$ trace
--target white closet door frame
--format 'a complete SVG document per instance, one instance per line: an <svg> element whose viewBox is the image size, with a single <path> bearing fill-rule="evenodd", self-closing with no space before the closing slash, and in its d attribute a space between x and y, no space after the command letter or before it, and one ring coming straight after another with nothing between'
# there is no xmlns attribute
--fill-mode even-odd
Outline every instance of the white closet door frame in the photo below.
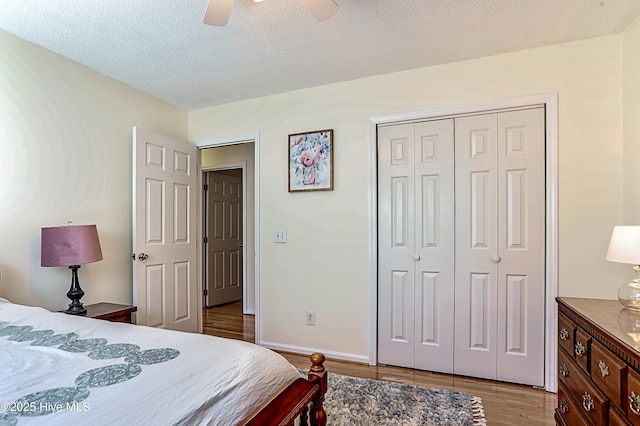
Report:
<svg viewBox="0 0 640 426"><path fill-rule="evenodd" d="M377 289L378 285L377 276L378 267L377 260L377 129L378 125L438 118L445 118L460 115L539 105L545 106L546 140L546 183L545 192L546 204L545 208L546 218L545 269L545 383L544 387L546 391L557 392L557 332L557 313L555 299L558 293L558 93L547 93L507 99L482 102L472 104L431 109L420 111L369 117L368 122L369 152L369 215L370 289L369 365L377 365Z"/></svg>

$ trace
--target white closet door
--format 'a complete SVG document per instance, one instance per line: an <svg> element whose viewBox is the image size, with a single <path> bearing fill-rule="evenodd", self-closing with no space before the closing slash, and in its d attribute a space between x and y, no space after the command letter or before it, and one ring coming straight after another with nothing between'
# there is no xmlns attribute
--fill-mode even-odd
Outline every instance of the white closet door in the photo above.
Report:
<svg viewBox="0 0 640 426"><path fill-rule="evenodd" d="M498 123L499 217L500 228L499 239L498 314L497 380L540 386L544 385L544 350L545 236L545 155L544 132L544 108L507 112L498 114Z"/></svg>
<svg viewBox="0 0 640 426"><path fill-rule="evenodd" d="M544 108L505 112L382 127L378 128L378 266L378 355L380 363L483 378L542 386L544 379L544 305L545 167Z"/></svg>
<svg viewBox="0 0 640 426"><path fill-rule="evenodd" d="M454 299L454 243L455 239L454 216L454 124L452 119L419 123L415 124L415 203L416 213L414 254L418 257L415 263L415 368L446 373L453 373Z"/></svg>
<svg viewBox="0 0 640 426"><path fill-rule="evenodd" d="M379 298L378 355L381 363L451 373L453 369L453 333L454 315L453 306L454 278L453 245L454 241L453 198L454 190L453 161L453 119L412 124L398 125L380 128L378 137L379 233Z"/></svg>
<svg viewBox="0 0 640 426"><path fill-rule="evenodd" d="M544 110L540 108L456 119L456 313L454 374L541 386L544 381L544 322L540 320L544 313L544 247L545 223Z"/></svg>
<svg viewBox="0 0 640 426"><path fill-rule="evenodd" d="M414 124L378 128L378 194L378 258L378 357L380 363L408 367L414 367L414 270L415 266L414 255L415 214L414 200Z"/></svg>
<svg viewBox="0 0 640 426"><path fill-rule="evenodd" d="M497 172L497 118L495 114L455 118L456 193L455 197L456 219L456 283L455 306L456 316L454 362L454 374L496 379L497 321L497 272L498 264L493 262L498 255Z"/></svg>

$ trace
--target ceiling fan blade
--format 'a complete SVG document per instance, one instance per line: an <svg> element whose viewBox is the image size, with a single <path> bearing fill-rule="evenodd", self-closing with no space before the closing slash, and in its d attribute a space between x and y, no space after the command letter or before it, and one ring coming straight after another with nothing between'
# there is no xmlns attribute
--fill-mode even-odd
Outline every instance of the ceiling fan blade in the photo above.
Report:
<svg viewBox="0 0 640 426"><path fill-rule="evenodd" d="M208 25L219 26L224 26L228 21L235 0L209 0L205 12L203 19L203 22Z"/></svg>
<svg viewBox="0 0 640 426"><path fill-rule="evenodd" d="M304 7L315 17L320 21L323 21L334 15L338 9L338 5L332 0L296 0Z"/></svg>

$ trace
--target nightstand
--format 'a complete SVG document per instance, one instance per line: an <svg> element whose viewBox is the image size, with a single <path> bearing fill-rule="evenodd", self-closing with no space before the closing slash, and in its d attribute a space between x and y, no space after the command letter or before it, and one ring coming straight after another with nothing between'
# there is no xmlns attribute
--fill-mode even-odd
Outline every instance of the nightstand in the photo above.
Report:
<svg viewBox="0 0 640 426"><path fill-rule="evenodd" d="M137 306L124 305L105 302L97 303L85 306L87 310L86 317L106 320L112 322L117 322L132 323L131 316L132 313L137 311Z"/></svg>

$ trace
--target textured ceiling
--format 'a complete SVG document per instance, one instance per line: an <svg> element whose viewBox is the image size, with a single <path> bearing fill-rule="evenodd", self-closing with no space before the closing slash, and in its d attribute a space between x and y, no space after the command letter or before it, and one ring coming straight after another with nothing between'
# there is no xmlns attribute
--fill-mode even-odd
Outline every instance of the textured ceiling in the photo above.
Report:
<svg viewBox="0 0 640 426"><path fill-rule="evenodd" d="M619 32L640 13L640 0L335 0L339 7L337 14L323 22L317 22L296 0L270 0L255 4L252 0L236 0L229 22L225 27L211 27L201 23L207 0L0 0L0 28L71 59L186 110L194 109L335 82L478 57Z"/></svg>

